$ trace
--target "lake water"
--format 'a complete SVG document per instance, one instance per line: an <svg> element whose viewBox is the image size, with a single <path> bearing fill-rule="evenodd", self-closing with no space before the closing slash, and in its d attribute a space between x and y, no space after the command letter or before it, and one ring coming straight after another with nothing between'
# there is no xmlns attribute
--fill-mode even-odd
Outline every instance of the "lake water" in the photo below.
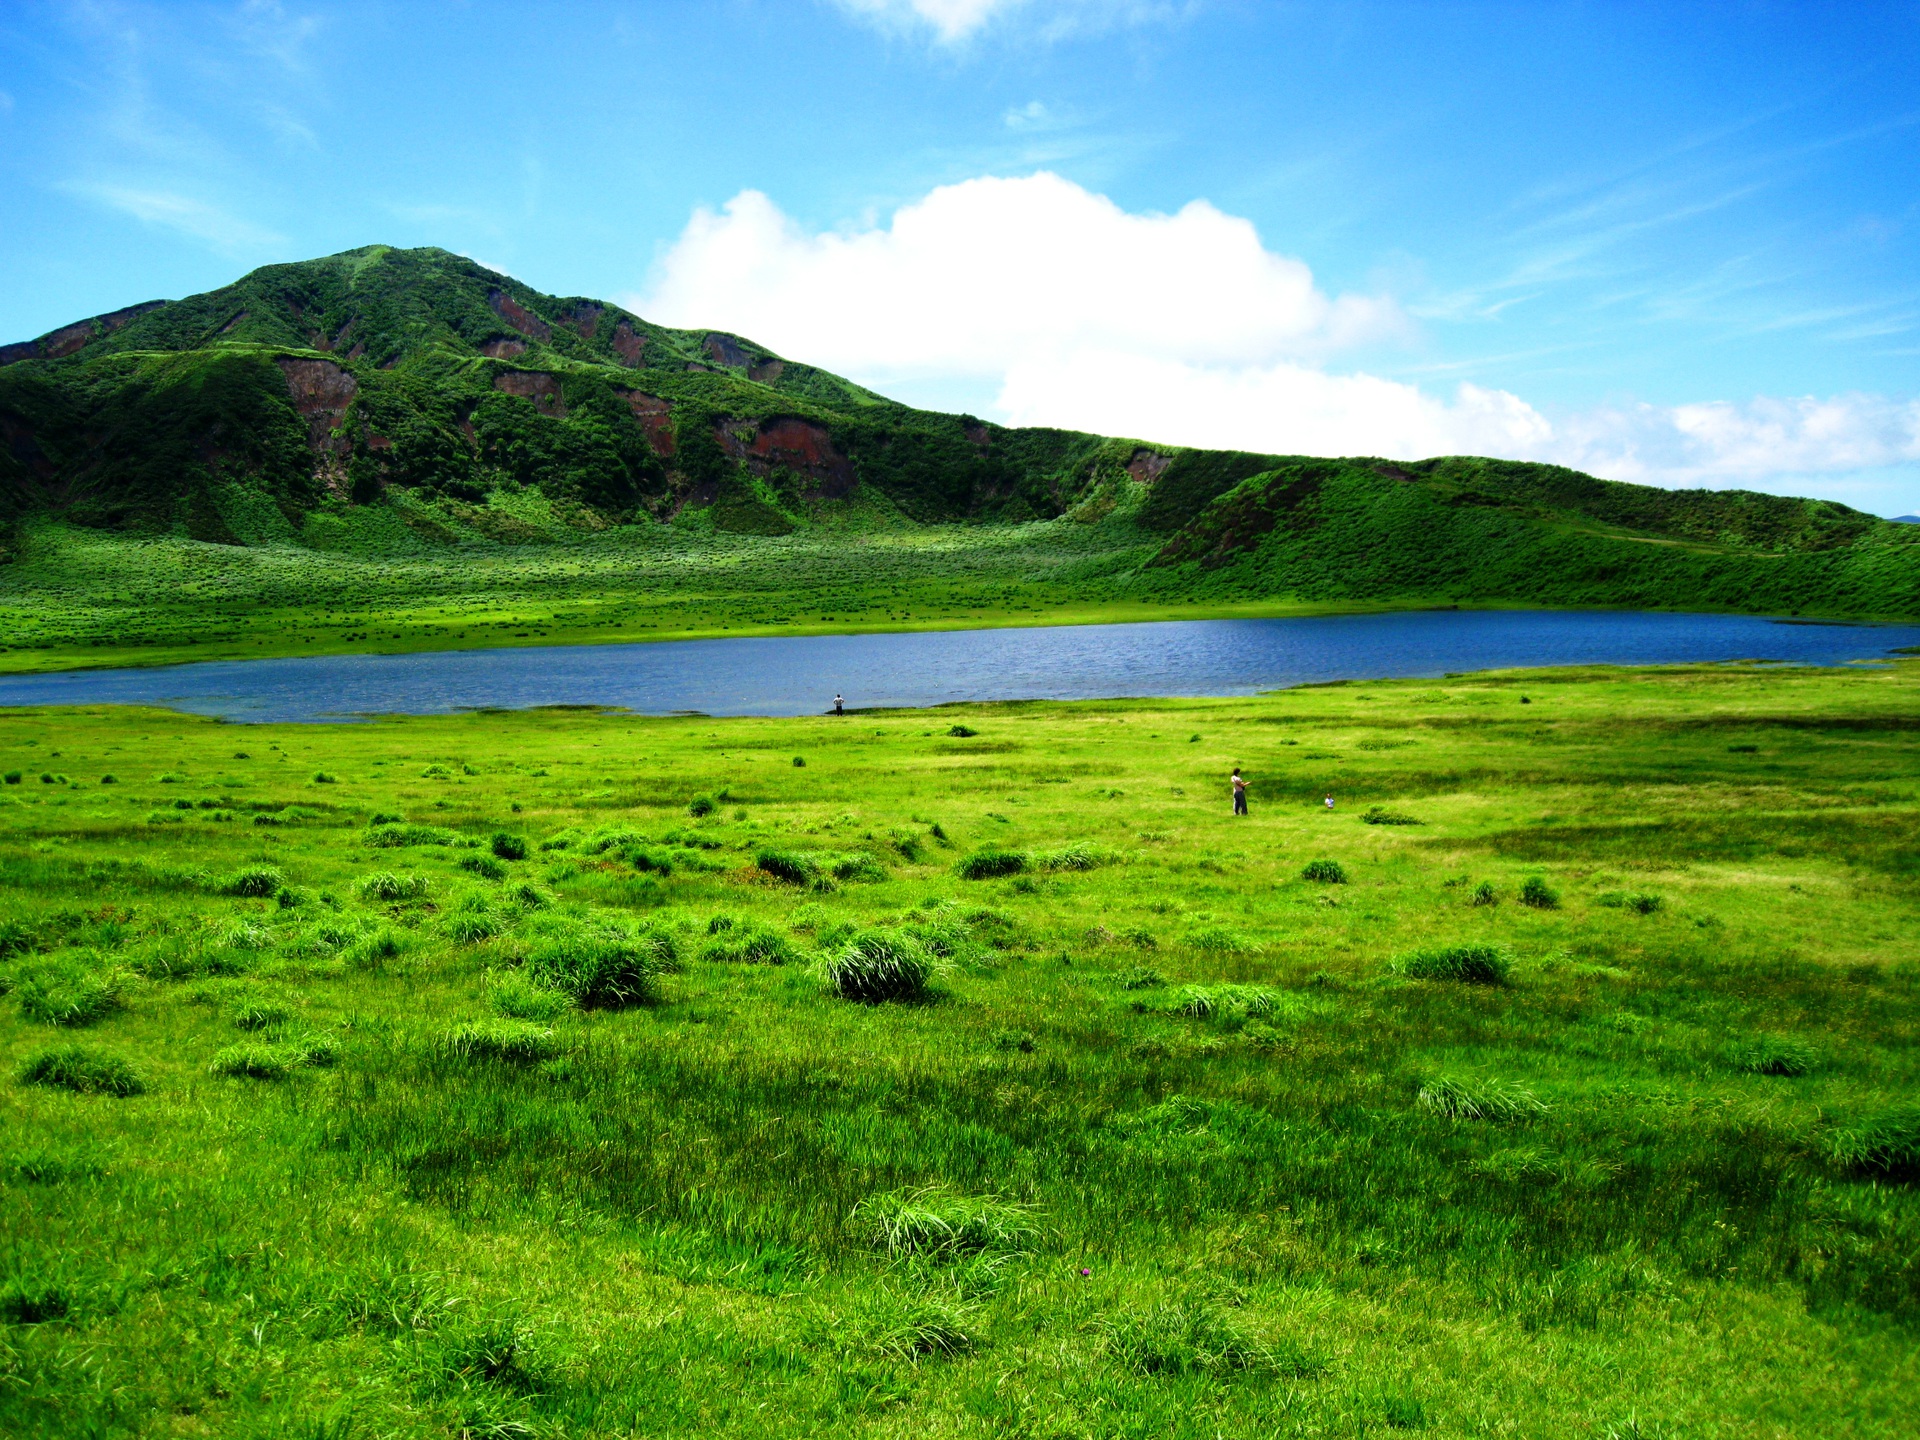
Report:
<svg viewBox="0 0 1920 1440"><path fill-rule="evenodd" d="M1823 665L1885 657L1892 648L1920 645L1920 626L1818 625L1741 616L1622 612L1432 611L1365 615L798 637L749 637L675 642L272 659L0 677L0 705L141 703L246 721L313 721L382 713L440 713L472 708L597 704L648 713L791 715L822 712L842 692L848 707L917 706L976 700L1242 695L1320 680L1434 676L1486 669L1603 663L1625 665L1756 659Z"/></svg>

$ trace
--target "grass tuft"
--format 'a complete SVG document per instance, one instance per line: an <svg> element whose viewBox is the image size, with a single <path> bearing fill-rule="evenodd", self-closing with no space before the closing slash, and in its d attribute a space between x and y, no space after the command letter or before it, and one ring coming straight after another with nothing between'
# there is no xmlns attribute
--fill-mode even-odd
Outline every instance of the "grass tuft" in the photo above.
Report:
<svg viewBox="0 0 1920 1440"><path fill-rule="evenodd" d="M990 1198L962 1195L937 1187L890 1191L861 1201L850 1216L850 1225L869 1245L897 1257L910 1256L943 1260L979 1253L1014 1254L1024 1249L1036 1236L1030 1208Z"/></svg>
<svg viewBox="0 0 1920 1440"><path fill-rule="evenodd" d="M57 1026L76 1027L94 1024L123 1007L123 980L117 971L98 971L70 957L32 961L20 967L13 977L13 989L23 1017L38 1023Z"/></svg>
<svg viewBox="0 0 1920 1440"><path fill-rule="evenodd" d="M67 1090L75 1094L108 1096L125 1098L142 1094L148 1089L145 1080L133 1066L117 1055L88 1046L70 1045L41 1051L28 1058L16 1074L20 1083Z"/></svg>
<svg viewBox="0 0 1920 1440"><path fill-rule="evenodd" d="M1300 873L1302 879L1313 883L1332 884L1345 884L1350 882L1347 873L1339 862L1329 859L1318 859L1308 863Z"/></svg>
<svg viewBox="0 0 1920 1440"><path fill-rule="evenodd" d="M1326 1366L1297 1346L1270 1347L1215 1304L1179 1301L1104 1317L1095 1325L1107 1355L1126 1371L1145 1377L1224 1377L1239 1372L1284 1374L1302 1378L1320 1373Z"/></svg>
<svg viewBox="0 0 1920 1440"><path fill-rule="evenodd" d="M1024 853L988 846L960 859L955 868L955 872L961 879L976 880L1002 877L1020 874L1028 868L1028 858Z"/></svg>
<svg viewBox="0 0 1920 1440"><path fill-rule="evenodd" d="M845 999L866 1003L913 1001L925 998L929 984L941 969L941 962L919 939L901 929L877 928L859 932L821 962L821 975L830 989Z"/></svg>
<svg viewBox="0 0 1920 1440"><path fill-rule="evenodd" d="M446 1034L444 1046L448 1053L463 1060L479 1060L521 1065L534 1064L552 1057L559 1050L552 1029L520 1019L496 1018L458 1024Z"/></svg>
<svg viewBox="0 0 1920 1440"><path fill-rule="evenodd" d="M1416 951L1402 960L1400 968L1409 978L1493 986L1506 985L1511 967L1511 958L1505 950L1496 946L1474 944Z"/></svg>
<svg viewBox="0 0 1920 1440"><path fill-rule="evenodd" d="M1550 888L1543 876L1532 876L1525 879L1518 898L1521 904L1536 909L1548 910L1560 908L1560 895Z"/></svg>
<svg viewBox="0 0 1920 1440"><path fill-rule="evenodd" d="M1416 1104L1422 1109L1449 1119L1478 1120L1502 1123L1531 1119L1545 1113L1548 1107L1524 1087L1495 1079L1480 1081L1439 1076L1423 1084L1416 1094Z"/></svg>
<svg viewBox="0 0 1920 1440"><path fill-rule="evenodd" d="M233 897L263 898L271 896L285 885L285 877L277 867L263 864L245 867L219 880L214 887L217 893Z"/></svg>
<svg viewBox="0 0 1920 1440"><path fill-rule="evenodd" d="M1904 1103L1883 1110L1854 1126L1836 1131L1829 1137L1828 1150L1831 1159L1843 1169L1861 1174L1875 1174L1906 1180L1920 1179L1920 1104Z"/></svg>

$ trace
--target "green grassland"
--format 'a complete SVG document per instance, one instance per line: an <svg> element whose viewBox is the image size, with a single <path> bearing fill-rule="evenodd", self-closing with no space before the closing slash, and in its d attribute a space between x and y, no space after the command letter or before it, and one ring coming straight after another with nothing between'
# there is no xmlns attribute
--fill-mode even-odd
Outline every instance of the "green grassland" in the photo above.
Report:
<svg viewBox="0 0 1920 1440"><path fill-rule="evenodd" d="M0 670L701 635L1316 612L1421 605L1632 607L1876 619L1920 617L1920 527L1891 524L1838 504L1741 492L1659 491L1548 466L1462 456L1409 463L1210 451L918 411L731 334L664 329L601 301L545 295L446 251L373 248L260 270L219 291L91 319L0 351Z"/></svg>
<svg viewBox="0 0 1920 1440"><path fill-rule="evenodd" d="M1920 663L1821 671L1742 666L1508 674L1308 688L1249 700L993 705L786 720L661 719L567 710L304 726L234 726L154 710L10 710L0 717L0 1433L25 1436L997 1435L1906 1436L1916 1429L1920 1136L1917 1096ZM1227 769L1250 773L1253 815L1228 815Z"/></svg>

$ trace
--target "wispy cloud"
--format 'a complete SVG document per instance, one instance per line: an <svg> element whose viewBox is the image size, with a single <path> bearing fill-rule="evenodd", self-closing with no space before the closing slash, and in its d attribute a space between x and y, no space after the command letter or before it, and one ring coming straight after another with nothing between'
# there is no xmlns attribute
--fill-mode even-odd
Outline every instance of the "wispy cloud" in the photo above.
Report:
<svg viewBox="0 0 1920 1440"><path fill-rule="evenodd" d="M209 203L171 191L78 181L62 186L68 192L152 224L208 243L227 254L246 255L286 244L286 236Z"/></svg>
<svg viewBox="0 0 1920 1440"><path fill-rule="evenodd" d="M954 47L990 30L1018 21L1023 31L1047 40L1059 40L1082 34L1103 32L1120 26L1176 20L1197 9L1197 0L834 0L838 7L859 19L892 33L930 34L940 44Z"/></svg>

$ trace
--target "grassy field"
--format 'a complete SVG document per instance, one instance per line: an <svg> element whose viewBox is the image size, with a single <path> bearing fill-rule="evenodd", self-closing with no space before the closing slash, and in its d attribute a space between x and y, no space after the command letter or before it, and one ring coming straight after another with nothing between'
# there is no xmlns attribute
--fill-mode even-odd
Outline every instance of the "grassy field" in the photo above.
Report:
<svg viewBox="0 0 1920 1440"><path fill-rule="evenodd" d="M1917 1105L1920 661L1884 669L1569 671L1309 688L1251 700L961 707L768 722L535 711L332 726L237 727L158 711L0 711L0 1105L0 1434L27 1436L999 1435L1910 1436L1920 1424L1920 1109ZM1228 815L1226 774L1238 762L1252 778L1252 816Z"/></svg>

